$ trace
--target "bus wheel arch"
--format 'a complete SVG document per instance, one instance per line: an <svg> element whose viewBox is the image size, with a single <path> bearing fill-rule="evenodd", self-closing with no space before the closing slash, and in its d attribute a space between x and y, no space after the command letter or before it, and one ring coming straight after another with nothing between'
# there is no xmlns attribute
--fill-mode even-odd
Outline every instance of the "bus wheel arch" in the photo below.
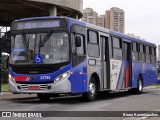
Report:
<svg viewBox="0 0 160 120"><path fill-rule="evenodd" d="M96 83L96 90L99 91L100 91L100 81L99 77L97 73L93 73L91 76L91 78L94 78Z"/></svg>
<svg viewBox="0 0 160 120"><path fill-rule="evenodd" d="M83 98L85 98L85 100L90 101L94 101L94 100L96 96L98 90L99 92L100 86L99 87L100 83L98 75L95 73L93 73L90 78L88 85L88 92L87 92L83 94L82 95Z"/></svg>

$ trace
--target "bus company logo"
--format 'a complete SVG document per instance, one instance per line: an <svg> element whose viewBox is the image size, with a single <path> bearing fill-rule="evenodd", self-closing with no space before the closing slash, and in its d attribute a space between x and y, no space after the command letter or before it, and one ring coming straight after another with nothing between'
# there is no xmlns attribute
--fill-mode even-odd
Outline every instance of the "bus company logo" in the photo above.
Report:
<svg viewBox="0 0 160 120"><path fill-rule="evenodd" d="M115 69L119 69L119 66L117 65L112 64L112 69L114 70Z"/></svg>
<svg viewBox="0 0 160 120"><path fill-rule="evenodd" d="M2 117L6 118L7 117L12 117L11 112L2 112Z"/></svg>
<svg viewBox="0 0 160 120"><path fill-rule="evenodd" d="M35 80L35 76L31 76L27 77L26 81L30 81Z"/></svg>

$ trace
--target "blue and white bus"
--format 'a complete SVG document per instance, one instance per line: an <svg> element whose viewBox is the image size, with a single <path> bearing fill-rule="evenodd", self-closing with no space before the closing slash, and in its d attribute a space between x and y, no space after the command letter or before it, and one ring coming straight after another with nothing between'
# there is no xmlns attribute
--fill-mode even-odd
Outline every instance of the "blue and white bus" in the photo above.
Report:
<svg viewBox="0 0 160 120"><path fill-rule="evenodd" d="M155 44L144 41L119 33L112 31L74 19L65 17L40 17L36 18L28 18L14 21L11 28L11 32L12 36L11 41L11 53L9 63L9 88L12 93L33 94L37 94L40 100L46 101L49 100L52 95L59 94L82 94L83 97L90 101L94 100L97 92L102 91L121 91L134 90L138 93L142 92L144 87L155 83L157 78L156 61L156 46Z"/></svg>

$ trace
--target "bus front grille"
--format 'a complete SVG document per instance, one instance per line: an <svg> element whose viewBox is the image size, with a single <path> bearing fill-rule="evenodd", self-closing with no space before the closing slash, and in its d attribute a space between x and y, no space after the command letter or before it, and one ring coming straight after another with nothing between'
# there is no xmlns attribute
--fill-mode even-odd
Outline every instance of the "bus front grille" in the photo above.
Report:
<svg viewBox="0 0 160 120"><path fill-rule="evenodd" d="M51 88L51 86L47 84L43 84L37 85L38 84L32 85L34 84L30 85L25 84L21 85L20 84L20 89L23 90L30 90L29 87L34 86L38 86L40 88L37 90L47 90Z"/></svg>

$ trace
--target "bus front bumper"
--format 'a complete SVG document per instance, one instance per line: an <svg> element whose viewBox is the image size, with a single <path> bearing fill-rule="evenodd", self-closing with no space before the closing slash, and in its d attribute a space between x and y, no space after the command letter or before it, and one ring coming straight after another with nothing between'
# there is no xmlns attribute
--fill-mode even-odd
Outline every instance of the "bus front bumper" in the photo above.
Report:
<svg viewBox="0 0 160 120"><path fill-rule="evenodd" d="M10 92L15 93L24 93L29 94L44 93L70 93L71 91L71 84L69 80L67 79L64 80L56 83L42 84L21 84L17 83L11 79L9 79L9 88Z"/></svg>

